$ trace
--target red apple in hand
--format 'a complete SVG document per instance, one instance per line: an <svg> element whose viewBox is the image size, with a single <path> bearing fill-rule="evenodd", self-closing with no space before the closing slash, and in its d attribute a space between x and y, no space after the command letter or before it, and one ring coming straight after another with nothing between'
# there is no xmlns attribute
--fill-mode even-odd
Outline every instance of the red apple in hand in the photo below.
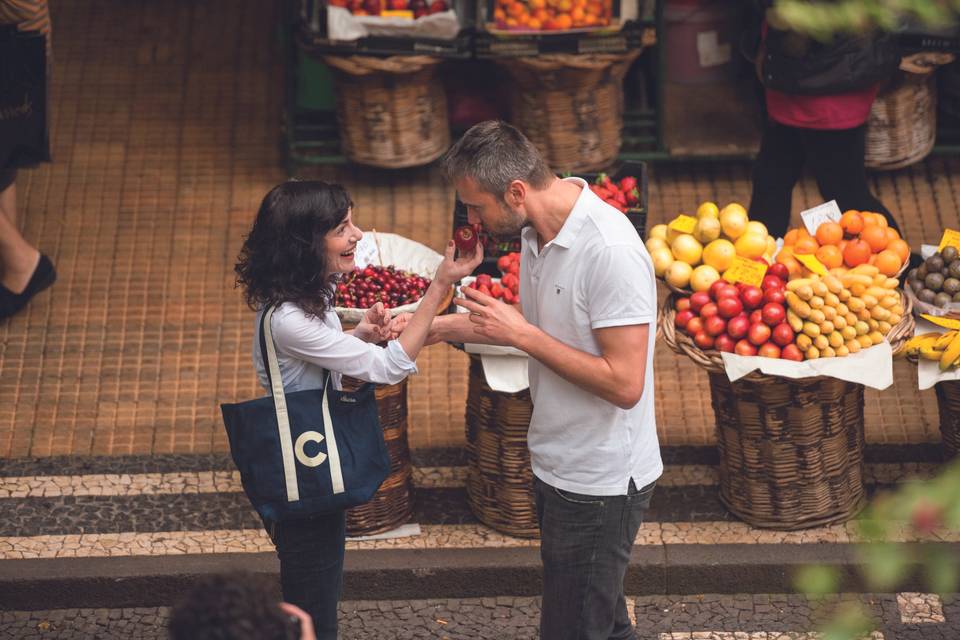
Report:
<svg viewBox="0 0 960 640"><path fill-rule="evenodd" d="M453 239L461 255L473 255L477 244L478 236L475 229L472 225L463 225L455 230Z"/></svg>

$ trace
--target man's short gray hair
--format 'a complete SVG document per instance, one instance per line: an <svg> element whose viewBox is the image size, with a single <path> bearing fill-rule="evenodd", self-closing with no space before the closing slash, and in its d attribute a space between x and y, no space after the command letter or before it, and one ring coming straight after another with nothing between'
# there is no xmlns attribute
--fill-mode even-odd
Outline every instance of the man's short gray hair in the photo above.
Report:
<svg viewBox="0 0 960 640"><path fill-rule="evenodd" d="M442 159L442 167L447 179L453 181L465 178L472 178L481 189L502 198L513 180L523 180L538 189L546 188L554 176L540 152L519 130L506 122L489 120L473 126L448 151Z"/></svg>

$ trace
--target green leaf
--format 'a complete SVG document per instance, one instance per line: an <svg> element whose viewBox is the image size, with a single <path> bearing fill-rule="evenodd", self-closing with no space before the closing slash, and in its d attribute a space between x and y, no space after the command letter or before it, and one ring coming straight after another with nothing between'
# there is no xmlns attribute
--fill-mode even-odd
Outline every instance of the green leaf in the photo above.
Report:
<svg viewBox="0 0 960 640"><path fill-rule="evenodd" d="M797 572L794 578L795 588L811 597L820 598L837 592L839 587L839 575L835 568L817 565L804 567Z"/></svg>
<svg viewBox="0 0 960 640"><path fill-rule="evenodd" d="M894 588L903 577L913 558L909 549L892 543L875 543L862 546L860 552L865 577L873 590L881 591Z"/></svg>
<svg viewBox="0 0 960 640"><path fill-rule="evenodd" d="M928 547L925 551L925 573L929 587L932 592L943 594L955 592L960 584L960 566L955 555L940 547Z"/></svg>

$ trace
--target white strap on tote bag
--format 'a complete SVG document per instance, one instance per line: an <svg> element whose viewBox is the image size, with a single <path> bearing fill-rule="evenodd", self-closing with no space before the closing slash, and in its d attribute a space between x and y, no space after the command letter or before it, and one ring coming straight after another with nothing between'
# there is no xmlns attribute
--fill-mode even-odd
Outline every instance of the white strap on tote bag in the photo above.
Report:
<svg viewBox="0 0 960 640"><path fill-rule="evenodd" d="M271 322L275 307L271 306L264 312L263 329L265 336L267 366L269 371L276 414L288 503L299 500L299 490L296 473L296 463L283 384L272 335ZM329 409L327 388L331 377L328 372L324 382L322 406L323 434L327 444L327 460L329 461L332 486L334 494L343 493L345 489L337 444Z"/></svg>

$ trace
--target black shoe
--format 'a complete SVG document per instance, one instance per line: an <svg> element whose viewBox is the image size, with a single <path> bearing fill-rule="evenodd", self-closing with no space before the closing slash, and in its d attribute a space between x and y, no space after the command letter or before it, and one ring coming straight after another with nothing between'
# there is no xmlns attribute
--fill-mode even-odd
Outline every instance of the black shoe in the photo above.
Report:
<svg viewBox="0 0 960 640"><path fill-rule="evenodd" d="M0 284L0 319L4 319L12 316L24 308L32 297L50 286L55 282L57 275L53 264L47 256L41 254L38 264L31 278L23 292L15 294Z"/></svg>

